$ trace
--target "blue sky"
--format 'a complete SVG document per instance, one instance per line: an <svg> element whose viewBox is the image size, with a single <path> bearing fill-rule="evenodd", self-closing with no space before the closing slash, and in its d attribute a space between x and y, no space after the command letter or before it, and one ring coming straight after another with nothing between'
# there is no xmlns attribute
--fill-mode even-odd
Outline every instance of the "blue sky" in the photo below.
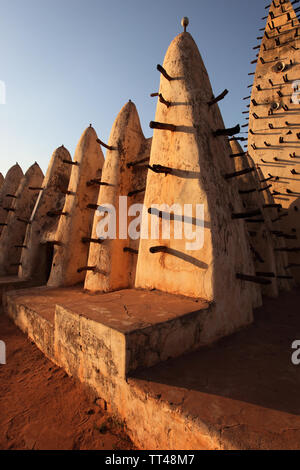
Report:
<svg viewBox="0 0 300 470"><path fill-rule="evenodd" d="M0 78L6 85L6 105L0 105L0 171L4 174L17 160L24 172L36 160L45 173L52 152L63 143L72 154L83 131L91 122L102 141L107 141L113 123L121 107L130 99L136 104L146 138L153 134L148 124L155 116L156 99L150 98L150 93L157 91L160 77L156 69L157 64L162 62L170 41L183 30L179 22L184 15L190 18L189 31L195 39L206 66L216 95L228 88L230 92L220 106L227 127L246 123L241 112L246 109L242 97L249 95L247 87L253 79L247 74L255 68L249 63L256 57L252 47L258 43L259 29L266 24L261 18L266 12L267 0L214 0L209 2L197 0L26 0L0 0L1 71Z"/></svg>

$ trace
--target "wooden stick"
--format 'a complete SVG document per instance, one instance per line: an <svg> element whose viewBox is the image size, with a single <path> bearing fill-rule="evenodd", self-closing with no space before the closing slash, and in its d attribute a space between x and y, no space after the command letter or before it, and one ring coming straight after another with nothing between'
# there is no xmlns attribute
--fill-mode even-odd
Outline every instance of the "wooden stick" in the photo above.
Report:
<svg viewBox="0 0 300 470"><path fill-rule="evenodd" d="M232 128L222 129L217 129L217 130L213 132L213 134L215 137L220 136L232 136L236 134L240 133L240 126L238 125Z"/></svg>
<svg viewBox="0 0 300 470"><path fill-rule="evenodd" d="M249 168L236 172L224 175L225 180L226 179L229 179L240 176L247 174L256 170L254 169L256 168L252 167L250 168Z"/></svg>
<svg viewBox="0 0 300 470"><path fill-rule="evenodd" d="M168 130L173 132L176 130L176 126L172 124L170 124L162 123L154 121L151 121L149 125L149 126L151 129Z"/></svg>
<svg viewBox="0 0 300 470"><path fill-rule="evenodd" d="M110 146L106 144L98 138L97 141L100 145L109 150L117 150L117 147Z"/></svg>
<svg viewBox="0 0 300 470"><path fill-rule="evenodd" d="M157 70L169 81L173 80L173 78L169 76L169 75L163 67L159 64L157 66Z"/></svg>
<svg viewBox="0 0 300 470"><path fill-rule="evenodd" d="M241 273L237 273L236 276L237 279L242 280L247 282L251 282L263 285L270 285L272 281L265 279L261 278L260 276L246 275Z"/></svg>
<svg viewBox="0 0 300 470"><path fill-rule="evenodd" d="M214 98L210 101L208 103L209 106L211 106L217 103L223 99L225 98L225 97L229 92L226 88L221 94Z"/></svg>
<svg viewBox="0 0 300 470"><path fill-rule="evenodd" d="M232 215L232 219L244 219L254 217L262 214L260 209L256 209L258 210L255 210L243 213L233 213Z"/></svg>

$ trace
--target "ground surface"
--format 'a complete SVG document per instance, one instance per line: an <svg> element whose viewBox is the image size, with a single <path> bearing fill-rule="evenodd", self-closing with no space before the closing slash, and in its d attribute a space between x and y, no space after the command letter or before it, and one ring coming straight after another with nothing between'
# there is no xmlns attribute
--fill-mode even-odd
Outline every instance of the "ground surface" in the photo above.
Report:
<svg viewBox="0 0 300 470"><path fill-rule="evenodd" d="M8 318L0 313L0 339L6 342L7 350L7 365L0 365L0 449L98 449L102 450L119 449L128 450L134 447L121 426L104 411L86 391L84 387L71 378L63 371L46 358Z"/></svg>
<svg viewBox="0 0 300 470"><path fill-rule="evenodd" d="M138 374L134 381L145 393L168 403L189 419L199 419L210 434L214 434L222 446L243 449L300 449L300 366L293 365L291 358L293 351L291 345L296 340L300 340L300 289L289 293L282 293L278 299L265 299L264 306L256 310L254 323L246 328L212 346L178 358L167 361Z"/></svg>

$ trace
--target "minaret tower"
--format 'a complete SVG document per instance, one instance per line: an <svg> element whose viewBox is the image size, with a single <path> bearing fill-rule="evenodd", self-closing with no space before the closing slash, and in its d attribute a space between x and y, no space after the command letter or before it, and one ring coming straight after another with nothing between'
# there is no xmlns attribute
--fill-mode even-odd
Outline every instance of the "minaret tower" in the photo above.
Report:
<svg viewBox="0 0 300 470"><path fill-rule="evenodd" d="M281 221L281 228L289 241L286 250L290 257L290 262L288 266L293 265L292 275L300 282L300 151L300 25L297 16L300 7L293 8L299 1L287 1L273 0L270 6L269 12L265 29L260 46L255 46L255 50L259 49L256 68L251 97L245 97L250 99L248 151L255 162L272 185L272 194L276 203L281 204L284 209L280 215Z"/></svg>

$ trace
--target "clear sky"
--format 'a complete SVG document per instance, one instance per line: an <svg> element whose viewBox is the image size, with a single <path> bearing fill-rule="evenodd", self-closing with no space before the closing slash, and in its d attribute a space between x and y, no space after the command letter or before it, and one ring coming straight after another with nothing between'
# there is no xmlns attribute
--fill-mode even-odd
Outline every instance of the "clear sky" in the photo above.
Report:
<svg viewBox="0 0 300 470"><path fill-rule="evenodd" d="M83 131L91 122L101 140L107 141L113 123L121 107L130 99L136 104L146 138L153 135L148 123L154 119L156 100L148 95L158 90L160 76L155 66L163 61L165 53L171 41L182 29L180 23L182 16L188 16L190 21L188 29L196 41L209 74L215 95L228 88L230 92L220 105L226 127L245 123L242 113L246 108L242 98L249 94L247 88L254 78L247 75L255 67L249 63L256 57L252 47L258 44L259 29L266 24L260 18L266 14L266 0L51 0L0 0L1 71L0 78L6 85L6 105L0 104L0 171L4 174L17 160L24 172L36 160L45 173L52 152L63 143L72 154Z"/></svg>

